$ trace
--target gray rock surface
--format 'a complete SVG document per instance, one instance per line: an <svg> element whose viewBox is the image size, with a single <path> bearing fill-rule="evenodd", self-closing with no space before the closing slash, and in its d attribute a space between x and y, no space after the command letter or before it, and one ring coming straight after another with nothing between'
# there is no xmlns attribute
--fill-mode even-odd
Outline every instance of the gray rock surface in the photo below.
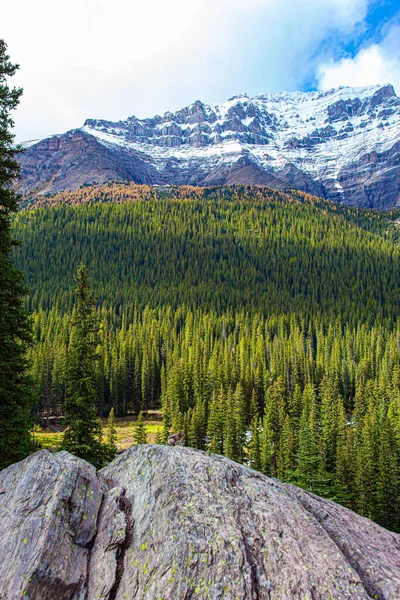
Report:
<svg viewBox="0 0 400 600"><path fill-rule="evenodd" d="M81 599L196 600L277 600L293 598L314 600L375 598L389 600L400 599L400 537L342 507L286 484L268 478L222 457L195 451L189 448L147 445L133 448L121 455L98 474L91 465L64 452L57 454L42 451L0 473L0 599L7 600L26 598L33 600Z"/></svg>
<svg viewBox="0 0 400 600"><path fill-rule="evenodd" d="M0 596L2 600L15 600L26 597L30 600L47 600L77 598L84 600L90 552L97 530L97 519L104 493L107 487L103 477L97 475L94 467L64 452L52 454L47 451L40 451L25 460L2 471L0 477Z"/></svg>

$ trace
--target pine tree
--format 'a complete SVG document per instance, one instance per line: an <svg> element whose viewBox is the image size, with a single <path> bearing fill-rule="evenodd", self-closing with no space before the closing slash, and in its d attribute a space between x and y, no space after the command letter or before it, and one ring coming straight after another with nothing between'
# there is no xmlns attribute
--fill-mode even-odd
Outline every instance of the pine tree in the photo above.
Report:
<svg viewBox="0 0 400 600"><path fill-rule="evenodd" d="M250 464L251 468L261 472L261 453L260 430L260 419L256 414L253 418L251 425L251 441L249 449Z"/></svg>
<svg viewBox="0 0 400 600"><path fill-rule="evenodd" d="M399 526L399 481L398 466L393 435L388 418L385 418L383 423L380 429L378 462L376 492L376 509L374 512L377 520L383 526L396 531Z"/></svg>
<svg viewBox="0 0 400 600"><path fill-rule="evenodd" d="M31 410L33 399L30 382L26 376L27 366L26 354L31 342L30 321L22 303L26 292L24 287L22 274L14 268L11 259L11 250L16 244L11 235L11 215L17 211L18 197L11 188L11 184L19 176L19 166L14 157L21 150L13 145L14 136L11 132L13 123L9 113L18 106L22 90L8 87L7 78L14 75L18 66L10 62L5 42L0 39L0 469L27 456L32 449L31 430Z"/></svg>
<svg viewBox="0 0 400 600"><path fill-rule="evenodd" d="M335 501L353 508L353 496L352 491L354 488L354 467L353 463L354 441L354 432L353 423L347 423L347 419L343 404L339 403L337 446L334 484L335 482Z"/></svg>
<svg viewBox="0 0 400 600"><path fill-rule="evenodd" d="M280 450L278 460L278 477L284 480L288 480L293 470L295 459L295 452L296 440L291 419L289 415L286 416L282 430L280 445Z"/></svg>
<svg viewBox="0 0 400 600"><path fill-rule="evenodd" d="M286 393L284 381L281 375L269 388L266 396L266 404L263 425L262 455L262 462L263 472L272 476L277 476L277 467L279 452L280 437L285 418L285 413Z"/></svg>
<svg viewBox="0 0 400 600"><path fill-rule="evenodd" d="M319 428L315 390L313 384L307 384L303 394L303 412L300 420L299 439L299 444L296 456L297 467L291 477L293 483L317 494L328 496L330 492L330 478L325 469L322 440L319 432Z"/></svg>
<svg viewBox="0 0 400 600"><path fill-rule="evenodd" d="M236 387L233 397L234 407L234 413L236 429L235 433L237 453L237 458L235 459L239 462L243 462L244 456L244 448L246 441L246 401L243 388L240 382L239 382Z"/></svg>
<svg viewBox="0 0 400 600"><path fill-rule="evenodd" d="M233 460L238 461L239 450L237 444L237 424L235 416L235 402L231 388L229 388L226 399L226 412L225 419L224 442L224 455Z"/></svg>
<svg viewBox="0 0 400 600"><path fill-rule="evenodd" d="M327 376L321 384L321 390L320 394L321 398L320 416L321 426L321 435L324 453L326 468L329 473L334 472L336 458L338 429L338 421L340 412L342 408L342 400L338 393L337 382Z"/></svg>
<svg viewBox="0 0 400 600"><path fill-rule="evenodd" d="M136 422L134 422L134 428L133 437L134 445L138 445L147 443L147 429L145 424L143 420L143 415L142 411L140 411Z"/></svg>
<svg viewBox="0 0 400 600"><path fill-rule="evenodd" d="M107 446L102 443L102 431L101 422L97 415L95 410L97 395L95 385L95 362L98 358L97 352L98 334L99 325L85 267L81 266L78 270L76 278L77 286L76 292L77 296L72 327L71 346L69 352L69 370L68 377L69 391L65 405L66 417L66 423L62 444L63 449L89 461L97 467L101 467L108 458Z"/></svg>
<svg viewBox="0 0 400 600"><path fill-rule="evenodd" d="M170 408L170 403L167 395L163 395L161 399L162 407L162 422L161 443L165 444L171 432L172 426L172 420Z"/></svg>
<svg viewBox="0 0 400 600"><path fill-rule="evenodd" d="M111 454L115 455L117 451L116 440L115 416L114 408L112 407L108 416L107 429L106 442Z"/></svg>
<svg viewBox="0 0 400 600"><path fill-rule="evenodd" d="M214 391L210 406L207 432L210 440L208 450L213 453L222 454L224 446L224 432L225 410L225 404L226 402L224 388L221 386L218 396L215 391Z"/></svg>
<svg viewBox="0 0 400 600"><path fill-rule="evenodd" d="M358 432L356 462L356 475L357 503L356 501L357 512L369 518L373 519L375 515L376 493L376 483L378 479L378 439L379 435L378 426L378 422L375 409L371 406L363 421L362 429Z"/></svg>

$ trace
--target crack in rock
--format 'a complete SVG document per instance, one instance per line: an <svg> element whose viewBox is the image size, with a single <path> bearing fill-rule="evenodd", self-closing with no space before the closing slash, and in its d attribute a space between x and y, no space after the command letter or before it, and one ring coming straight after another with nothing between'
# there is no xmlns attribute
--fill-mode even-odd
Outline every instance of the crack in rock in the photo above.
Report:
<svg viewBox="0 0 400 600"><path fill-rule="evenodd" d="M108 600L115 600L118 592L125 568L124 562L126 553L132 542L133 536L132 504L126 496L126 490L123 490L119 500L119 509L124 513L126 522L126 529L125 538L122 544L119 546L116 557L117 558L116 563L115 579L114 584L110 591Z"/></svg>
<svg viewBox="0 0 400 600"><path fill-rule="evenodd" d="M106 495L106 491L108 490L109 482L99 478L98 474L96 474L100 484L103 486L107 486L105 491L103 491L101 502L97 513L96 520L96 527L94 535L90 541L84 546L88 551L87 561L86 580L86 587L84 600L89 600L90 583L91 569L92 557L92 553L95 543L99 529L100 520L102 513Z"/></svg>
<svg viewBox="0 0 400 600"><path fill-rule="evenodd" d="M253 552L249 544L247 537L247 533L241 528L242 540L243 540L244 550L245 557L247 562L250 567L251 581L252 595L252 599L257 600L261 600L259 584L257 570L257 563L253 554ZM240 516L238 519L239 527L240 525Z"/></svg>

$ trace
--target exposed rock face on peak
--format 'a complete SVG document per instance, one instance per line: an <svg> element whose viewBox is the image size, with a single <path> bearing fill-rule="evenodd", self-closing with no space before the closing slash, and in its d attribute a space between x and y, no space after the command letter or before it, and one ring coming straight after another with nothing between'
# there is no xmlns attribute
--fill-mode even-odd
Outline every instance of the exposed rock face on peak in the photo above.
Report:
<svg viewBox="0 0 400 600"><path fill-rule="evenodd" d="M245 94L239 94L220 104L208 105L198 101L176 112L144 119L133 117L117 122L88 119L82 128L29 145L25 154L21 156L22 178L18 185L22 192L37 194L78 188L83 184L115 180L160 185L170 184L217 185L248 183L272 186L277 189L292 187L333 200L356 206L384 209L400 205L400 101L391 85L362 88L343 87L324 92L266 94L250 98Z"/></svg>
<svg viewBox="0 0 400 600"><path fill-rule="evenodd" d="M374 598L390 600L400 597L400 537L337 505L291 486L270 479L227 459L184 448L147 445L130 449L99 473L87 463L64 452L55 455L42 451L0 473L0 599L9 600L26 597L32 600L121 600L127 598L142 600L216 600L345 599L353 600Z"/></svg>

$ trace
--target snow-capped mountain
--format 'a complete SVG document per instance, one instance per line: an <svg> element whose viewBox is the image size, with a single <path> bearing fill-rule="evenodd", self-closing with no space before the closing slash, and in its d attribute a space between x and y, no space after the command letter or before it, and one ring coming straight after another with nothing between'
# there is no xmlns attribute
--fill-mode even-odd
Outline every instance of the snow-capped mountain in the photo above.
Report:
<svg viewBox="0 0 400 600"><path fill-rule="evenodd" d="M156 185L177 184L210 185L237 183L253 183L279 188L294 187L333 200L363 207L387 208L400 205L400 101L391 85L360 88L343 87L328 91L269 94L249 98L246 94L240 94L221 104L208 105L199 101L179 111L145 119L130 117L125 121L114 122L88 119L82 128L30 144L21 159L22 175L20 186L21 191L42 193L77 188L83 184L113 180L129 180Z"/></svg>

